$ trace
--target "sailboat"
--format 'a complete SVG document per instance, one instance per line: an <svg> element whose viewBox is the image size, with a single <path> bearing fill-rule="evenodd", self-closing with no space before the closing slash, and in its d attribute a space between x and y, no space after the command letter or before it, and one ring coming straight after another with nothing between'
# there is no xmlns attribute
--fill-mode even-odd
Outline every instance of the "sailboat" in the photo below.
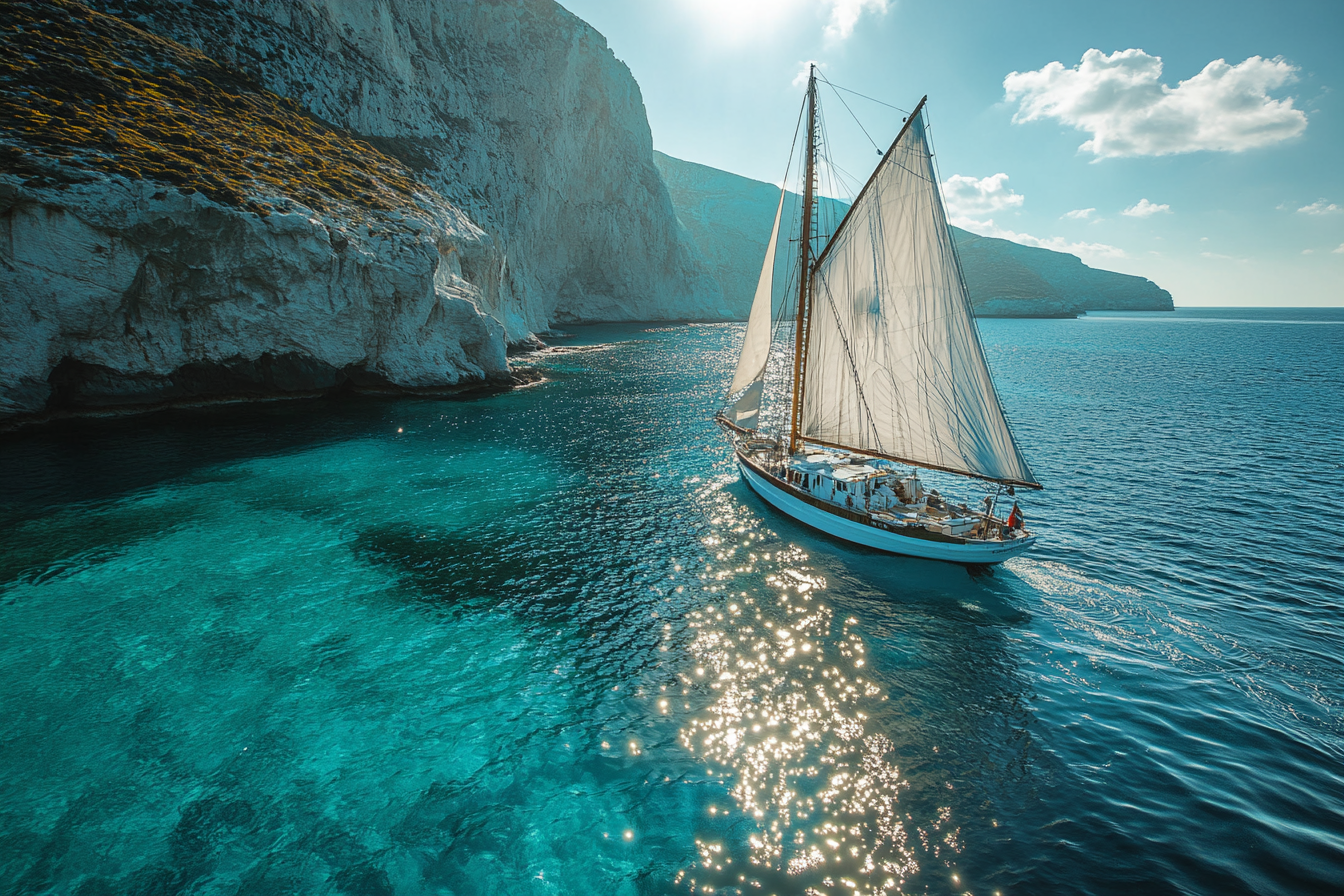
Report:
<svg viewBox="0 0 1344 896"><path fill-rule="evenodd" d="M783 305L778 319L771 313L775 259L788 184L783 187L737 366L722 409L715 419L733 440L736 465L748 486L775 509L831 536L890 553L974 565L994 565L1029 550L1036 541L1015 499L1008 513L1002 511L1019 489L1041 489L1017 444L993 384L942 201L925 123L925 98L921 99L828 240L817 234L818 76L814 66L808 80L796 306ZM775 334L792 316L791 363L783 375L768 376ZM933 477L957 486L983 486L983 498L969 503L942 494L924 480ZM762 426L762 402L789 401L788 429Z"/></svg>

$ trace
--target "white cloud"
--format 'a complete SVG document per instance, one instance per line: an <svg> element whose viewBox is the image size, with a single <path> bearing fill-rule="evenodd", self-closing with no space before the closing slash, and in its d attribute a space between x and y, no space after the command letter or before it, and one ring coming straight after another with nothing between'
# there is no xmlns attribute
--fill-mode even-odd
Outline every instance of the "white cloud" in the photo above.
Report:
<svg viewBox="0 0 1344 896"><path fill-rule="evenodd" d="M951 224L980 235L1004 239L1024 245L1049 249L1055 251L1077 255L1087 262L1094 263L1108 259L1125 257L1125 252L1117 247L1100 243L1072 242L1060 237L1039 238L1032 235L998 227L992 219L978 220L963 217L950 218Z"/></svg>
<svg viewBox="0 0 1344 896"><path fill-rule="evenodd" d="M1330 203L1326 200L1322 198L1306 206L1297 209L1298 212L1310 215L1324 215L1344 211L1344 208L1336 204Z"/></svg>
<svg viewBox="0 0 1344 896"><path fill-rule="evenodd" d="M1280 58L1251 57L1234 66L1221 59L1210 62L1199 74L1173 88L1161 83L1162 60L1137 48L1106 54L1091 48L1072 69L1055 60L1037 71L1010 73L1004 80L1005 100L1020 102L1013 120L1018 123L1053 118L1093 135L1079 147L1099 158L1183 153L1203 150L1235 152L1276 143L1300 135L1308 125L1305 113L1293 107L1293 98L1273 99L1267 93L1295 80L1298 69Z"/></svg>
<svg viewBox="0 0 1344 896"><path fill-rule="evenodd" d="M1340 243L1342 244L1336 249L1332 250L1332 254L1344 254L1344 243Z"/></svg>
<svg viewBox="0 0 1344 896"><path fill-rule="evenodd" d="M829 42L834 43L846 40L851 36L859 19L866 10L879 14L885 14L891 6L891 0L822 0L831 6L830 20L824 30L825 39Z"/></svg>
<svg viewBox="0 0 1344 896"><path fill-rule="evenodd" d="M1019 208L1023 205L1025 197L1007 187L1008 175L1002 172L982 179L963 175L952 175L941 186L950 217L982 216L990 215L1003 210Z"/></svg>
<svg viewBox="0 0 1344 896"><path fill-rule="evenodd" d="M818 70L823 70L827 67L825 63L822 63L815 60L808 60L801 63L799 72L796 75L792 82L792 87L806 87L809 79L811 66L815 65Z"/></svg>
<svg viewBox="0 0 1344 896"><path fill-rule="evenodd" d="M1062 217L1064 218L1081 220L1088 219L1091 214L1096 211L1095 207L1083 209L1076 209L1068 212Z"/></svg>
<svg viewBox="0 0 1344 896"><path fill-rule="evenodd" d="M1305 249L1300 253L1303 255L1313 255L1315 250L1310 249Z"/></svg>
<svg viewBox="0 0 1344 896"><path fill-rule="evenodd" d="M1166 213L1170 214L1171 210L1169 204L1154 204L1145 198L1141 198L1139 202L1123 210L1121 214L1126 216L1144 218L1160 213Z"/></svg>

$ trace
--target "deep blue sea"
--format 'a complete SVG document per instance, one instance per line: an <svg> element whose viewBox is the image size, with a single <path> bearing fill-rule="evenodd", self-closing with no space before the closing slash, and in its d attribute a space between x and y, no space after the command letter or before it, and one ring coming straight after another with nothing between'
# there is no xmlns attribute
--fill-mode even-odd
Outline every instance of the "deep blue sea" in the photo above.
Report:
<svg viewBox="0 0 1344 896"><path fill-rule="evenodd" d="M829 540L773 512L742 485L711 419L741 336L740 325L582 327L562 351L534 357L547 381L512 392L447 400L351 398L184 411L54 426L0 439L0 893L13 894L777 894L1306 894L1344 893L1344 310L1182 309L1166 314L1096 314L1069 321L986 320L979 324L1003 402L1045 491L1020 498L1041 545L988 575L952 565L890 557Z"/></svg>

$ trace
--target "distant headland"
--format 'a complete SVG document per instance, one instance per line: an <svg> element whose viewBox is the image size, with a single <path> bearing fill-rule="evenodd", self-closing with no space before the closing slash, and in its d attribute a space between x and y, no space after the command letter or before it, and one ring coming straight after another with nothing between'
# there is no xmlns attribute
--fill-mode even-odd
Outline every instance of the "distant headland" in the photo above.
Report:
<svg viewBox="0 0 1344 896"><path fill-rule="evenodd" d="M598 32L551 0L501 4L389 0L380 4L268 0L178 4L100 0L12 0L0 11L0 426L65 414L363 389L416 392L511 380L508 351L568 323L605 321L742 319L750 301L777 194L769 185L655 154L639 86ZM1144 279L1092 270L1072 256L959 233L966 273L980 315L1070 316L1092 308L1170 308L1170 295Z"/></svg>
<svg viewBox="0 0 1344 896"><path fill-rule="evenodd" d="M1146 278L1091 268L1073 255L978 235L952 227L974 309L978 317L1069 318L1094 310L1172 311L1172 295ZM744 317L754 291L779 196L780 187L656 152L653 156L668 187L679 219L706 258L736 316ZM789 194L784 220L796 217L797 196ZM830 200L841 215L845 204Z"/></svg>

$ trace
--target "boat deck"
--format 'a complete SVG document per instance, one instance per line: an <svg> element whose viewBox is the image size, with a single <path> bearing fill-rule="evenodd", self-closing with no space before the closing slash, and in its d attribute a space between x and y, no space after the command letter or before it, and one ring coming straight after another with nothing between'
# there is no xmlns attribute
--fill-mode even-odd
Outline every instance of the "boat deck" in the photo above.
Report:
<svg viewBox="0 0 1344 896"><path fill-rule="evenodd" d="M1033 534L1022 528L1009 527L1007 521L981 509L948 501L935 490L925 490L916 472L902 465L884 459L830 450L814 450L788 457L782 456L773 445L745 441L738 446L738 456L774 486L812 507L853 522L926 541L943 542L950 545L976 545L1006 547L1014 553L1035 541Z"/></svg>

